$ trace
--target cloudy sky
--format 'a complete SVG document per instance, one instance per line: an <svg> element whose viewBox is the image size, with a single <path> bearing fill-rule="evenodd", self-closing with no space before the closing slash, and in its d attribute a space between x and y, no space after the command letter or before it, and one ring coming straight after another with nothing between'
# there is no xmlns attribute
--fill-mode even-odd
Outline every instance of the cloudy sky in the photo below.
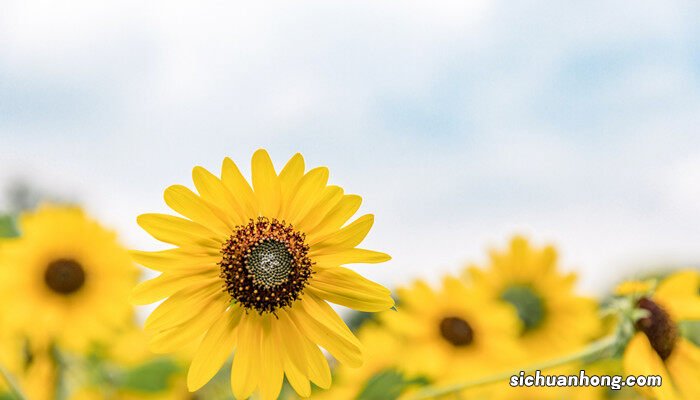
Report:
<svg viewBox="0 0 700 400"><path fill-rule="evenodd" d="M253 150L267 147L279 167L296 151L304 153L308 165L329 165L332 182L364 197L363 211L376 214L376 223L366 246L391 252L395 259L384 265L359 267L365 274L391 285L421 276L436 279L443 272L459 270L466 262L483 262L487 248L504 246L513 233L523 233L539 244L553 242L560 248L564 268L579 271L584 290L601 291L619 277L659 265L700 262L700 6L689 1L511 2L488 0L458 1L357 1L344 3L304 0L247 4L220 1L181 5L171 2L116 1L109 4L94 2L4 1L0 15L0 187L22 179L61 197L80 201L89 211L120 232L126 245L148 249L158 246L136 227L135 216L146 211L163 211L162 190L171 183L189 183L192 165L218 169L223 156L230 156L247 170Z"/></svg>

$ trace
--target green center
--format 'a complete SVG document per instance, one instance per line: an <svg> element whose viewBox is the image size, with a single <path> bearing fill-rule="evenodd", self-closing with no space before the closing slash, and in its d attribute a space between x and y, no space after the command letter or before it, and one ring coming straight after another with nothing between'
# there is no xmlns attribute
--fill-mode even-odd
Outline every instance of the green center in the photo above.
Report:
<svg viewBox="0 0 700 400"><path fill-rule="evenodd" d="M287 247L284 243L273 239L265 239L252 248L246 256L246 267L249 273L253 275L254 282L260 284L266 288L275 287L287 281L292 270L294 260Z"/></svg>
<svg viewBox="0 0 700 400"><path fill-rule="evenodd" d="M509 303L515 307L519 318L522 322L524 327L524 331L528 331L537 327L541 324L545 317L546 312L544 303L542 299L531 287L524 285L514 285L507 288L501 295L501 299Z"/></svg>

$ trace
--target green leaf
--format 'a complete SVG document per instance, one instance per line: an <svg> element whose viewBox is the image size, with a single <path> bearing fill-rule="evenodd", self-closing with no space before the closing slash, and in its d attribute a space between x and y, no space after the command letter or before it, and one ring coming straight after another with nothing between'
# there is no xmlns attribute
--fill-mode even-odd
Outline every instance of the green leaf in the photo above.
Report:
<svg viewBox="0 0 700 400"><path fill-rule="evenodd" d="M167 389L169 385L171 376L178 372L180 368L170 359L166 358L160 358L135 367L125 372L122 378L119 386L124 389L141 392L146 392L153 393L163 391Z"/></svg>
<svg viewBox="0 0 700 400"><path fill-rule="evenodd" d="M411 379L406 379L402 373L393 369L387 369L377 373L368 380L365 386L358 396L356 400L396 400L408 388L415 385L422 386L429 384L429 380L424 377L419 377Z"/></svg>
<svg viewBox="0 0 700 400"><path fill-rule="evenodd" d="M0 215L0 238L13 238L18 236L19 232L17 231L13 217L9 215ZM1 396L0 400L2 400Z"/></svg>
<svg viewBox="0 0 700 400"><path fill-rule="evenodd" d="M17 398L15 396L8 392L0 392L0 400L16 400Z"/></svg>

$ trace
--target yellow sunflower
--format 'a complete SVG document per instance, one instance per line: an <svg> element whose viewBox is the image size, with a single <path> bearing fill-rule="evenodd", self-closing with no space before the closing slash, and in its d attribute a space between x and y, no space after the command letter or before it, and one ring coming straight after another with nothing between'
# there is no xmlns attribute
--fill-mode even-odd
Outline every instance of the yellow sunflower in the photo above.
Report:
<svg viewBox="0 0 700 400"><path fill-rule="evenodd" d="M653 398L668 400L678 399L691 400L700 399L700 346L681 335L681 322L700 320L700 272L688 270L675 273L661 282L652 294L641 292L636 296L636 307L647 312L647 316L637 321L635 325L636 332L626 347L623 358L623 365L626 373L630 375L658 375L662 377L662 385L658 387L646 387L639 390Z"/></svg>
<svg viewBox="0 0 700 400"><path fill-rule="evenodd" d="M359 367L363 359L359 342L328 303L334 303L363 311L375 312L391 308L394 304L388 289L366 279L341 265L356 263L378 263L391 259L384 253L356 248L368 233L373 223L373 216L368 213L345 225L360 207L360 196L345 194L340 187L328 185L328 168L318 167L306 172L302 156L296 153L278 175L267 152L259 149L252 157L252 189L232 160L225 158L220 179L200 166L193 169L193 181L199 195L180 184L167 188L164 195L167 205L185 218L161 214L145 214L138 217L138 224L157 239L177 247L157 252L134 252L135 259L147 267L162 272L161 276L138 285L133 296L135 304L147 304L167 298L147 319L145 327L152 337L151 348L157 352L171 352L192 341L200 343L188 371L188 388L193 391L207 384L235 349L231 377L232 392L239 399L248 398L257 388L262 399L275 399L280 392L284 375L299 395L310 396L310 381L323 388L329 388L331 381L330 371L320 345L342 363Z"/></svg>
<svg viewBox="0 0 700 400"><path fill-rule="evenodd" d="M128 321L133 311L128 301L129 294L138 277L138 270L132 262L127 251L118 244L115 235L88 217L78 207L54 206L44 206L37 211L21 215L19 221L20 238L8 240L3 247L4 260L0 270L0 300L5 305L3 309L4 329L22 334L36 347L47 348L54 343L72 350L83 350L91 344L105 339L115 329Z"/></svg>
<svg viewBox="0 0 700 400"><path fill-rule="evenodd" d="M424 376L439 385L473 380L495 372L501 372L520 358L516 342L518 331L517 318L512 309L502 304L480 296L468 288L457 278L448 277L443 280L442 288L437 291L424 282L419 281L406 288L399 289L399 312L384 313L380 315L381 320L393 334L405 340L404 349L396 358L400 371L412 376Z"/></svg>
<svg viewBox="0 0 700 400"><path fill-rule="evenodd" d="M528 350L530 363L543 360L581 347L600 333L600 321L597 314L597 304L593 299L577 295L574 291L574 285L577 279L574 273L564 274L557 270L557 253L551 245L541 249L532 248L525 238L517 236L510 242L510 248L505 252L492 251L490 255L491 262L488 268L484 269L473 266L467 269L467 276L480 294L509 305L516 311L521 324L520 340L522 347Z"/></svg>

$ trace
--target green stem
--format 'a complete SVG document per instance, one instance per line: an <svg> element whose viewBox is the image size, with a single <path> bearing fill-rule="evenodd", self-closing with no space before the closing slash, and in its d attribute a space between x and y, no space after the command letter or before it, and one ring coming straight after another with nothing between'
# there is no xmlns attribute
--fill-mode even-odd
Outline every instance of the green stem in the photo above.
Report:
<svg viewBox="0 0 700 400"><path fill-rule="evenodd" d="M10 391L15 398L19 400L26 400L26 398L17 384L15 380L11 374L0 364L0 374L7 385Z"/></svg>
<svg viewBox="0 0 700 400"><path fill-rule="evenodd" d="M486 385L506 380L515 375L519 375L521 371L525 373L531 373L539 370L543 370L567 364L576 361L595 358L602 354L606 353L615 347L618 340L616 334L599 340L592 343L581 351L559 358L534 365L527 368L497 374L474 380L442 387L429 387L420 391L409 397L410 400L420 400L433 398L463 391L463 390Z"/></svg>

